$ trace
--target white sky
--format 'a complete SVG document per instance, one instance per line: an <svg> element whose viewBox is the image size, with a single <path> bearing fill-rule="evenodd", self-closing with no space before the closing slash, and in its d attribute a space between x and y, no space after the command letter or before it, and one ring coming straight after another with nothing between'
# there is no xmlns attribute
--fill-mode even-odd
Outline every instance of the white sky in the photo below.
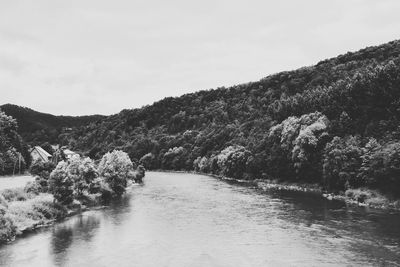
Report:
<svg viewBox="0 0 400 267"><path fill-rule="evenodd" d="M125 108L134 108L149 104L168 96L177 96L190 92L253 81L277 72L314 64L321 60L368 46L381 44L399 38L400 32L400 0L248 0L244 1L232 0L91 0L50 0L12 1L0 0L0 104L11 103L26 106L42 112L67 115L102 114L116 113Z"/></svg>

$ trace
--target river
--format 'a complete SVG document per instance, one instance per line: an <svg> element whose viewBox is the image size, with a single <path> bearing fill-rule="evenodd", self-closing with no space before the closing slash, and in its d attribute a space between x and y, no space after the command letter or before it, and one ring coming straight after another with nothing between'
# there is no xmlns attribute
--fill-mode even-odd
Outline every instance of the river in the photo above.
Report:
<svg viewBox="0 0 400 267"><path fill-rule="evenodd" d="M0 265L9 266L188 266L354 266L400 266L400 214L396 212L369 210L365 208L349 207L340 202L326 200L316 195L291 192L263 192L255 188L226 182L207 176L188 174L148 172L143 185L135 185L123 199L103 209L89 211L47 228L41 229L0 248Z"/></svg>

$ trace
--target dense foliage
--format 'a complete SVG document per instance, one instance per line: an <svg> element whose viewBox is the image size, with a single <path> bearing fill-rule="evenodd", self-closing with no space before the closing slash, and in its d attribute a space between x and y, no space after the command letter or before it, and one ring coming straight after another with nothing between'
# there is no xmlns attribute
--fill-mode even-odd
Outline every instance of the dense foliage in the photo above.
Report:
<svg viewBox="0 0 400 267"><path fill-rule="evenodd" d="M38 184L40 187L41 191L46 192L48 191L49 181L50 174L54 169L56 167L54 163L49 161L47 162L41 161L43 160L38 159L32 163L29 170L31 175L35 176L35 180Z"/></svg>
<svg viewBox="0 0 400 267"><path fill-rule="evenodd" d="M89 157L83 158L78 155L74 155L68 161L60 161L56 167L50 162L35 161L31 167L31 174L36 177L35 182L29 182L24 188L6 189L0 192L0 244L14 239L16 235L27 229L33 229L37 226L46 224L58 219L65 218L69 211L80 211L85 204L93 206L107 202L114 196L119 197L125 192L129 180L140 182L145 175L145 169L140 164L135 171L136 165L131 161L127 154L121 151L114 151L105 155L98 165Z"/></svg>
<svg viewBox="0 0 400 267"><path fill-rule="evenodd" d="M87 124L104 118L104 116L98 115L72 117L74 116L56 116L49 114L38 112L31 109L10 104L7 104L0 106L0 110L9 116L13 117L19 124L18 132L28 144L35 145L39 145L45 142L48 142L53 144L58 142L58 136L64 132L66 132L72 127L82 126ZM50 147L46 147L49 149L43 148L51 154Z"/></svg>
<svg viewBox="0 0 400 267"><path fill-rule="evenodd" d="M262 178L271 178L289 181L319 183L331 191L342 191L349 188L368 187L399 197L400 135L400 41L394 41L380 46L372 47L319 62L314 66L275 74L251 83L188 94L176 98L170 97L140 109L124 110L118 114L73 129L58 136L60 143L65 144L95 159L100 159L103 154L114 149L126 151L131 159L142 164L148 169L193 170L247 179Z"/></svg>
<svg viewBox="0 0 400 267"><path fill-rule="evenodd" d="M28 149L26 145L20 136L17 132L17 124L16 120L11 117L0 111L0 175L11 174L19 172L23 172L30 163L30 155Z"/></svg>
<svg viewBox="0 0 400 267"><path fill-rule="evenodd" d="M61 161L50 174L48 181L48 190L54 197L57 202L67 206L75 200L85 200L90 194L99 194L102 199L107 200L113 196L121 196L125 191L129 180L141 181L145 174L143 166L136 167L125 152L116 150L104 155L98 166L90 157L82 158L77 154L67 161ZM46 176L47 172L41 172L36 180L40 192L47 192L45 186L40 181L46 180Z"/></svg>
<svg viewBox="0 0 400 267"><path fill-rule="evenodd" d="M316 65L269 76L259 81L227 88L203 91L174 98L170 97L140 109L126 110L85 127L79 127L67 134L60 136L64 142L96 158L115 147L127 152L132 159L139 160L148 169L194 170L239 178L271 178L289 181L319 183L331 191L341 191L349 188L368 187L399 196L399 189L400 99L400 41L394 41L380 46L367 48L354 53L350 53L320 62Z"/></svg>
<svg viewBox="0 0 400 267"><path fill-rule="evenodd" d="M102 158L100 162L98 167L99 175L104 178L105 183L110 187L114 194L118 196L122 195L125 191L126 186L129 179L134 179L134 167L135 167L129 157L126 153L122 151L115 150L105 154Z"/></svg>

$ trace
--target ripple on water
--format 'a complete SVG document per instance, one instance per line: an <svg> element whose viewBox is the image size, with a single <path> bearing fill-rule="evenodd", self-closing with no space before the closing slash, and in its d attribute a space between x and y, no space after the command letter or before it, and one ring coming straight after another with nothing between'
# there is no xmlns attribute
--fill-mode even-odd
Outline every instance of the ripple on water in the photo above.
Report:
<svg viewBox="0 0 400 267"><path fill-rule="evenodd" d="M331 202L314 195L291 192L262 192L254 188L227 183L210 177L188 174L154 173L148 172L142 186L133 186L125 198L105 209L89 212L38 232L7 246L0 247L0 265L13 266L17 265L46 266L202 266L385 266L395 266L400 263L398 246L400 238L400 217L398 213L390 214L346 207L343 203Z"/></svg>

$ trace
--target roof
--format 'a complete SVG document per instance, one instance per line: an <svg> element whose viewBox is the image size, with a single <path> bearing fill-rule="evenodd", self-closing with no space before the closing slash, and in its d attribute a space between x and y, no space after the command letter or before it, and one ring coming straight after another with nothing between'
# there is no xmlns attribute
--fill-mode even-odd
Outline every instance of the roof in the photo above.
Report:
<svg viewBox="0 0 400 267"><path fill-rule="evenodd" d="M50 154L42 148L40 146L36 146L31 150L31 154L35 149L39 155L42 159L46 159L46 160L53 155Z"/></svg>
<svg viewBox="0 0 400 267"><path fill-rule="evenodd" d="M68 149L66 149L62 152L65 152L63 153L69 155L72 154L77 154L77 153L72 151Z"/></svg>

